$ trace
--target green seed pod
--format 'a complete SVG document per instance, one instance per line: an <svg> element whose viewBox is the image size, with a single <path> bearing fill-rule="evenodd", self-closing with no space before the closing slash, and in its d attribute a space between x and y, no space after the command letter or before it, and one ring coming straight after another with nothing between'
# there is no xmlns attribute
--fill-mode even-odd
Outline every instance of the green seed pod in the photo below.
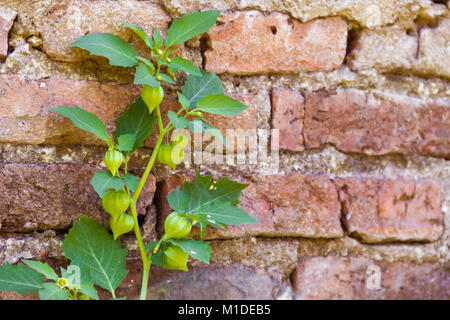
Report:
<svg viewBox="0 0 450 320"><path fill-rule="evenodd" d="M187 266L188 254L182 251L179 247L175 246L171 246L164 251L164 263L163 265L165 269L174 270L179 270L188 271Z"/></svg>
<svg viewBox="0 0 450 320"><path fill-rule="evenodd" d="M156 107L158 107L162 101L164 97L164 91L162 87L161 86L157 87L153 87L146 85L144 85L141 94L142 98L147 105L150 113L152 113Z"/></svg>
<svg viewBox="0 0 450 320"><path fill-rule="evenodd" d="M178 212L173 212L168 215L165 221L165 234L167 239L174 238L184 238L191 232L192 224L188 221L186 217L181 216Z"/></svg>
<svg viewBox="0 0 450 320"><path fill-rule="evenodd" d="M108 150L105 154L104 160L107 168L110 170L113 176L117 175L118 171L118 170L122 164L124 159L123 155L120 151L116 150Z"/></svg>
<svg viewBox="0 0 450 320"><path fill-rule="evenodd" d="M116 219L112 216L110 219L110 226L113 233L114 239L115 240L121 235L129 232L133 229L134 225L134 221L133 217L125 213L123 213Z"/></svg>
<svg viewBox="0 0 450 320"><path fill-rule="evenodd" d="M173 145L168 145L170 144L162 143L160 147L157 155L157 159L161 164L165 164L169 166L175 171L176 165L177 164L172 161L172 155Z"/></svg>
<svg viewBox="0 0 450 320"><path fill-rule="evenodd" d="M102 204L105 210L115 218L119 217L123 213L126 211L130 203L130 197L125 191L121 190L117 191L113 190L109 190L102 198Z"/></svg>

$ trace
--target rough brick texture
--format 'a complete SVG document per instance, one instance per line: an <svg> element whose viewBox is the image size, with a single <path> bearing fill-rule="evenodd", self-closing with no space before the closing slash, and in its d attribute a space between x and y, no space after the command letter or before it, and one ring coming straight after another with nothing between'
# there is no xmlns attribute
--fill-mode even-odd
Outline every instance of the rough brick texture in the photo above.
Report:
<svg viewBox="0 0 450 320"><path fill-rule="evenodd" d="M450 158L450 109L447 103L430 102L426 103L416 99L396 96L381 98L374 94L352 89L345 90L310 92L304 92L304 99L299 92L281 90L273 93L273 105L272 126L280 129L280 147L288 150L299 151L306 149L320 148L327 144L332 144L339 150L345 152L354 152L378 155L393 153L416 154ZM302 119L303 111L304 107L304 118Z"/></svg>
<svg viewBox="0 0 450 320"><path fill-rule="evenodd" d="M5 8L0 8L0 58L2 58L6 56L8 52L8 35L11 28L15 19L17 14L13 11Z"/></svg>
<svg viewBox="0 0 450 320"><path fill-rule="evenodd" d="M450 274L448 268L435 264L426 263L421 265L405 262L385 263L357 257L341 257L329 256L327 257L313 257L301 259L298 266L292 277L294 290L298 299L321 299L350 300L354 299L385 300L402 299L448 300L450 296Z"/></svg>
<svg viewBox="0 0 450 320"><path fill-rule="evenodd" d="M395 72L411 72L415 74L428 76L433 75L450 78L450 62L448 58L450 54L450 47L448 44L450 40L450 18L445 18L440 20L438 26L435 28L424 27L414 34L410 34L406 29L400 29L396 26L374 30L364 30L352 44L352 49L350 54L347 59L352 69L359 70L368 70L376 68L382 71Z"/></svg>
<svg viewBox="0 0 450 320"><path fill-rule="evenodd" d="M48 55L54 59L66 61L75 61L83 59L86 55L81 54L80 50L71 48L70 44L86 33L112 33L128 40L132 39L133 32L118 22L123 21L133 24L139 25L146 33L151 34L153 28L157 28L165 33L170 18L159 5L148 1L124 0L126 1L112 1L95 0L93 1L68 1L58 4L51 8L51 12L40 22L40 30L43 40L43 48ZM133 36L135 44L138 37Z"/></svg>
<svg viewBox="0 0 450 320"><path fill-rule="evenodd" d="M35 164L0 164L0 232L23 232L50 229L66 229L71 226L72 222L83 215L87 215L96 220L105 224L109 224L109 215L103 210L100 199L90 184L91 177L101 167L92 165L80 165L58 164L45 165ZM155 191L155 178L151 175L143 193L143 197L138 209L140 214L146 214L146 207L151 205Z"/></svg>
<svg viewBox="0 0 450 320"><path fill-rule="evenodd" d="M338 186L340 198L342 202L345 223L349 233L361 238L363 241L373 243L391 241L433 241L438 239L443 230L443 217L440 205L440 190L438 185L431 181L390 180L367 178L338 178L334 180Z"/></svg>
<svg viewBox="0 0 450 320"><path fill-rule="evenodd" d="M243 12L224 14L220 23L212 28L208 33L211 39L211 49L205 53L206 69L216 73L253 74L274 72L279 73L306 71L332 70L338 67L344 59L346 48L347 27L345 21L339 18L318 19L305 23L301 23L284 14L278 13L271 13L266 16L256 11Z"/></svg>
<svg viewBox="0 0 450 320"><path fill-rule="evenodd" d="M68 105L73 107L78 106L87 111L97 114L101 120L105 122L108 131L112 133L115 127L115 120L140 93L138 87L133 85L121 85L114 83L100 83L92 81L74 81L55 78L32 81L16 75L6 74L8 75L0 75L0 89L2 94L0 98L0 141L5 142L41 144L75 143L86 144L105 144L93 135L75 127L70 120L61 116L50 110L50 108Z"/></svg>

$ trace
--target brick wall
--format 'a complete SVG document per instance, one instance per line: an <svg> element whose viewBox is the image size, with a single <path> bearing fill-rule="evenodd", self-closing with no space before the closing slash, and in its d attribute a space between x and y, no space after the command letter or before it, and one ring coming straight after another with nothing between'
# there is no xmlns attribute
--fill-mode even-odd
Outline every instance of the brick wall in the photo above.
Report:
<svg viewBox="0 0 450 320"><path fill-rule="evenodd" d="M195 10L224 9L217 24L207 33L188 42L178 52L205 69L219 74L228 94L250 106L249 110L233 120L210 116L211 123L221 129L279 129L279 171L268 172L255 165L184 164L173 172L162 166L156 166L146 186L138 209L145 239L154 240L161 232L162 221L169 211L166 195L198 172L227 175L250 186L244 190L240 206L263 224L232 227L227 231L208 230L206 235L214 250L210 266L191 260L188 273L153 269L149 298L161 299L450 299L450 2L422 0L295 1L109 0L3 0L0 4L0 264L15 263L21 259L42 259L55 266L65 264L59 244L73 219L86 214L105 224L108 217L89 182L93 172L101 166L105 148L100 140L76 128L67 120L50 111L51 106L77 105L98 115L112 132L116 117L139 95L139 87L132 84L132 70L109 66L105 59L88 56L84 51L70 48L70 43L88 32L111 32L124 38L143 52L143 43L117 21L121 20L140 25L146 32L156 27L165 32L173 18ZM120 288L120 294L135 299L140 286L138 253L131 237L124 237L123 244L131 250L128 266L130 273ZM156 139L150 138L129 166L135 174L141 173ZM177 108L175 96L168 94L163 102L164 110ZM0 299L23 298L15 294L0 292ZM177 84L166 89L173 92L183 84L182 77Z"/></svg>

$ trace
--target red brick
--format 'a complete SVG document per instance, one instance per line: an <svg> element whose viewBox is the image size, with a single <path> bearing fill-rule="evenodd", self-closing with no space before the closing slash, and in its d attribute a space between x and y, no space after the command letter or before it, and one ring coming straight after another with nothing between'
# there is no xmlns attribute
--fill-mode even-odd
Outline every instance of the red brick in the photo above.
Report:
<svg viewBox="0 0 450 320"><path fill-rule="evenodd" d="M295 92L284 89L278 89L273 92L272 97L272 114L271 125L273 129L279 129L279 145L281 149L285 149L293 151L304 151L303 131L304 111L304 100L303 95L299 92Z"/></svg>
<svg viewBox="0 0 450 320"><path fill-rule="evenodd" d="M292 277L293 286L297 299L344 300L354 299L383 300L403 300L407 299L428 300L448 300L450 296L450 275L448 267L437 264L425 263L420 265L406 262L395 262L391 263L374 261L365 258L355 257L342 257L328 256L326 257L310 257L301 259L297 268Z"/></svg>
<svg viewBox="0 0 450 320"><path fill-rule="evenodd" d="M0 141L5 142L35 144L58 144L62 143L75 144L97 144L104 145L105 143L93 135L75 127L70 120L53 112L49 108L67 105L72 106L78 106L87 111L97 114L105 123L110 134L114 131L116 119L140 93L139 87L134 85L123 85L112 83L101 83L93 81L78 81L53 78L42 80L28 80L18 75L6 74L0 76Z"/></svg>
<svg viewBox="0 0 450 320"><path fill-rule="evenodd" d="M72 221L83 215L87 215L99 222L106 224L109 223L109 215L103 210L100 199L90 184L90 180L99 167L92 165L62 164L0 164L0 232L24 232L49 229L64 230L71 226ZM144 188L138 209L139 214L146 214L146 206L151 206L156 188L156 179L151 175Z"/></svg>
<svg viewBox="0 0 450 320"><path fill-rule="evenodd" d="M226 266L228 267L218 267L198 268L192 269L187 272L177 273L164 281L159 282L151 286L148 291L148 299L155 300L237 300L272 300L277 293L282 287L281 283L275 280L261 270L254 270L249 268Z"/></svg>
<svg viewBox="0 0 450 320"><path fill-rule="evenodd" d="M216 229L208 229L205 235L207 239L222 238L236 238L248 236L267 236L271 237L282 236L310 237L315 238L334 238L343 236L340 220L340 205L335 187L329 178L321 175L313 176L306 176L299 174L283 175L252 175L240 181L251 184L243 191L241 202L239 206L252 216L259 220L262 224L249 224L237 226L230 226L227 231ZM168 214L172 211L168 205L165 196L177 187L181 187L184 179L193 179L182 176L172 176L166 181L158 200L160 211L160 226ZM158 230L161 236L162 230Z"/></svg>
<svg viewBox="0 0 450 320"><path fill-rule="evenodd" d="M212 27L208 33L211 39L211 50L205 51L206 69L218 73L228 73L245 75L267 73L294 73L302 71L330 71L340 66L345 56L347 36L347 26L344 20L336 17L321 19L316 19L305 23L301 23L285 14L275 12L266 15L257 11L245 11L232 13L223 13L218 24Z"/></svg>
<svg viewBox="0 0 450 320"><path fill-rule="evenodd" d="M72 1L63 1L57 5L52 7L50 11L40 23L39 28L40 33L43 39L43 49L52 59L67 61L78 61L84 59L86 55L80 55L80 49L75 49L70 47L71 43L87 33L112 33L128 41L132 39L132 44L138 44L145 48L141 40L135 41L140 38L135 36L131 30L119 23L119 21L123 21L140 26L146 33L151 34L154 26L164 34L171 19L165 11L157 4L147 1L126 0L118 1L105 1L99 0L87 1Z"/></svg>
<svg viewBox="0 0 450 320"><path fill-rule="evenodd" d="M450 109L448 105L432 102L424 103L416 99L405 97L393 97L388 100L378 98L373 94L351 89L346 90L308 93L305 96L305 109L304 134L305 144L307 149L322 147L326 144L332 144L339 150L345 152L357 152L376 155L389 154L389 153L414 154L450 158Z"/></svg>
<svg viewBox="0 0 450 320"><path fill-rule="evenodd" d="M440 188L433 181L421 180L417 181L400 179L393 180L369 178L337 178L335 181L338 187L345 217L344 221L349 233L360 238L365 242L373 243L395 241L433 241L438 239L443 230L443 217L440 205Z"/></svg>
<svg viewBox="0 0 450 320"><path fill-rule="evenodd" d="M14 11L2 7L1 9L0 7L0 58L2 58L6 56L8 52L8 38L9 32L12 26L17 15Z"/></svg>

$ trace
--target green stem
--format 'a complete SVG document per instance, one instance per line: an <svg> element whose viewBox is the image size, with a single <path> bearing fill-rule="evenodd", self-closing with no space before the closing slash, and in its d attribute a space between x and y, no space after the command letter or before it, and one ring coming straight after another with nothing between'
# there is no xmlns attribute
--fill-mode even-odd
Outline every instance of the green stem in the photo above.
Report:
<svg viewBox="0 0 450 320"><path fill-rule="evenodd" d="M137 216L136 203L154 164L156 160L158 152L164 138L166 131L164 130L159 106L155 109L157 110L159 130L160 131L158 139L154 149L145 170L133 195L131 202L131 213L134 220L134 229L140 252L143 264L143 277L142 282L140 300L145 300L146 299L149 274L151 263L151 261L147 255L140 231Z"/></svg>

